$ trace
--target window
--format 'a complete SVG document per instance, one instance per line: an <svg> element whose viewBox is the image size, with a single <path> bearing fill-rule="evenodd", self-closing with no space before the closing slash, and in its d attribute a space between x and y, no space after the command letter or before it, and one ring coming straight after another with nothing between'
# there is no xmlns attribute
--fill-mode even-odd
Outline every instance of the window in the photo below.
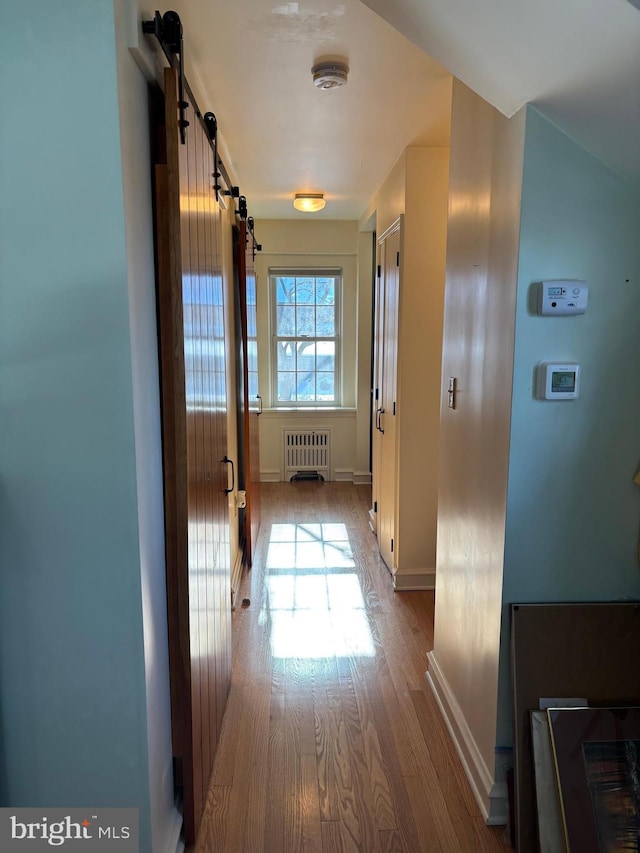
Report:
<svg viewBox="0 0 640 853"><path fill-rule="evenodd" d="M280 270L271 269L270 273L273 339L272 372L272 405L277 406L340 405L339 370L340 350L339 346L341 271L336 269Z"/></svg>

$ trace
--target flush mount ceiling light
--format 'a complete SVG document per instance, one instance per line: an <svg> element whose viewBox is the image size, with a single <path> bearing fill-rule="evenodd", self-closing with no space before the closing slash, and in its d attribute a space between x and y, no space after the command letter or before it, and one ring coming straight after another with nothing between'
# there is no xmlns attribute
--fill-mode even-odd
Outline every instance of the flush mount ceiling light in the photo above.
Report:
<svg viewBox="0 0 640 853"><path fill-rule="evenodd" d="M335 61L326 61L320 62L312 68L312 75L314 84L318 89L327 90L337 88L345 85L347 81L347 77L349 69L347 63L342 61L337 60Z"/></svg>
<svg viewBox="0 0 640 853"><path fill-rule="evenodd" d="M316 212L322 210L325 206L326 203L323 196L323 193L296 193L293 202L293 206L298 210L305 212Z"/></svg>

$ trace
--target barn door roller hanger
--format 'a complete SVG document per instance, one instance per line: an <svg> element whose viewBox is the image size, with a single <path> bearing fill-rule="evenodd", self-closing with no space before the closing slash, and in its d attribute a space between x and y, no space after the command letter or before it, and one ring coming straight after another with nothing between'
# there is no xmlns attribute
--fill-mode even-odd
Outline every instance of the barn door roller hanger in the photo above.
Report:
<svg viewBox="0 0 640 853"><path fill-rule="evenodd" d="M178 14L174 11L168 11L163 15L156 11L153 19L141 22L143 33L156 37L171 67L175 68L178 73L180 119L179 124L181 144L186 144L186 129L189 125L186 114L189 103L185 97L186 91L196 114L204 128L214 155L214 171L212 175L215 181L214 186L217 201L220 192L239 201L239 209L235 212L243 219L247 220L247 209L246 198L240 195L239 187L232 184L231 180L218 152L218 126L216 116L212 111L202 114L184 73L184 44L182 23ZM252 225L250 227L254 242L254 254L262 248L255 240ZM224 182L226 189L220 184L220 177Z"/></svg>

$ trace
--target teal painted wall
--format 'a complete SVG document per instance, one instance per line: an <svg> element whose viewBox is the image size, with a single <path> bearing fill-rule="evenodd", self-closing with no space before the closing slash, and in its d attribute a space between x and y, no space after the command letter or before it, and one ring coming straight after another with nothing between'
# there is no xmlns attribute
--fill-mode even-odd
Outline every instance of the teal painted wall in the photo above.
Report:
<svg viewBox="0 0 640 853"><path fill-rule="evenodd" d="M127 271L115 51L113 0L50 2L25 0L3 9L0 79L9 102L0 129L0 796L2 805L121 805L141 808L142 850L149 849L146 716Z"/></svg>
<svg viewBox="0 0 640 853"><path fill-rule="evenodd" d="M515 353L503 594L503 602L580 601L640 598L640 571L636 559L640 512L640 488L632 480L640 460L640 194L635 186L611 171L529 106L526 126L515 344ZM537 316L530 308L531 284L550 278L584 278L590 286L587 314L565 318ZM534 399L534 367L539 361L574 360L582 367L581 398L570 402L540 402ZM504 607L498 733L498 745L511 742L508 685L508 613Z"/></svg>
<svg viewBox="0 0 640 853"><path fill-rule="evenodd" d="M140 51L151 55L153 40L142 33L135 0L115 0L115 11L123 185L129 279L129 307L137 492L138 530L144 640L151 845L153 853L175 853L182 822L174 802L167 619L162 455L153 222L148 83L138 64Z"/></svg>

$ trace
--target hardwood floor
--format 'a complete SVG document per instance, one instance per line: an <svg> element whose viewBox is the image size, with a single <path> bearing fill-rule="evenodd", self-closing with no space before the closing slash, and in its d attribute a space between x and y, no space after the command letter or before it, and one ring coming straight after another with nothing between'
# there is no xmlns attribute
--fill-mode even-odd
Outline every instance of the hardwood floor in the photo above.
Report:
<svg viewBox="0 0 640 853"><path fill-rule="evenodd" d="M483 822L424 675L433 638L433 593L393 593L391 579L377 552L376 541L367 524L370 488L340 483L285 483L262 485L262 522L253 570L244 577L240 598L249 597L251 606L237 609L233 616L234 652L232 686L196 849L197 853L239 853L243 851L274 853L357 851L388 853L479 853L512 849L502 839L504 828L487 828Z"/></svg>

